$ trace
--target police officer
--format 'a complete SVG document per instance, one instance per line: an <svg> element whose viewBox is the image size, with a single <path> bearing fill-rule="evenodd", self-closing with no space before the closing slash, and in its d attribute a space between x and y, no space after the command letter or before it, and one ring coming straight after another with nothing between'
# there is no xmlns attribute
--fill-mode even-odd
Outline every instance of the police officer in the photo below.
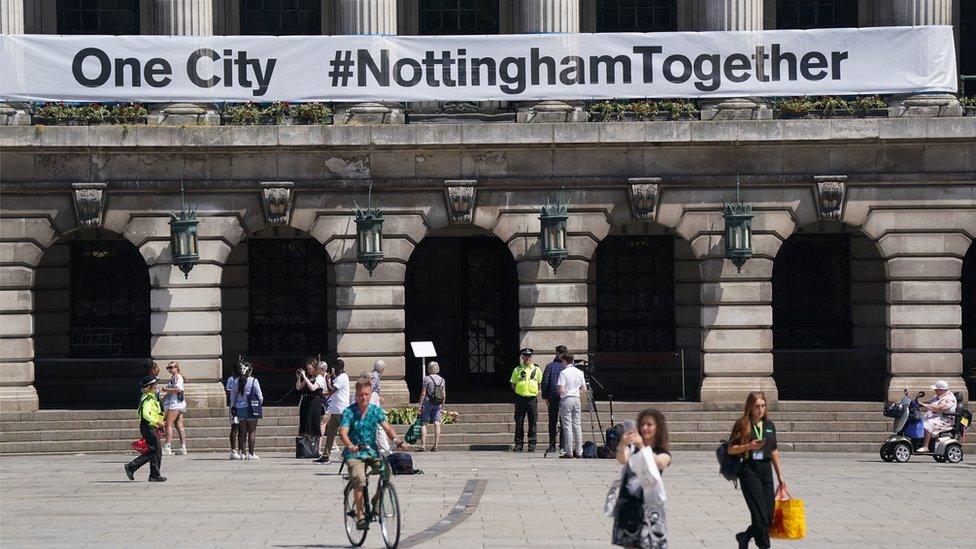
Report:
<svg viewBox="0 0 976 549"><path fill-rule="evenodd" d="M521 363L513 372L510 381L512 388L515 393L515 439L514 451L523 451L524 429L524 420L528 418L528 452L534 452L537 444L537 398L539 394L542 375L541 367L532 362L533 348L524 348L520 350Z"/></svg>

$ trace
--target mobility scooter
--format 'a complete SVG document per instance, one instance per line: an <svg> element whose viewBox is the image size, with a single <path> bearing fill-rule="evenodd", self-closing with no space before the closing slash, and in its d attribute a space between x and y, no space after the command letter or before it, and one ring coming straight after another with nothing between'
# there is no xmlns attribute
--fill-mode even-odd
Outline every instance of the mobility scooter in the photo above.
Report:
<svg viewBox="0 0 976 549"><path fill-rule="evenodd" d="M909 397L907 388L900 402L886 402L883 414L894 419L892 435L886 438L880 449L880 457L887 462L906 463L922 447L924 440L924 423L922 419L924 413L919 404L918 399L924 396L924 392L919 392L913 401ZM963 436L972 420L972 414L962 403L961 394L956 393L957 403L956 413L944 415L954 418L954 423L950 428L934 434L931 438L929 452L936 462L959 463L963 461Z"/></svg>

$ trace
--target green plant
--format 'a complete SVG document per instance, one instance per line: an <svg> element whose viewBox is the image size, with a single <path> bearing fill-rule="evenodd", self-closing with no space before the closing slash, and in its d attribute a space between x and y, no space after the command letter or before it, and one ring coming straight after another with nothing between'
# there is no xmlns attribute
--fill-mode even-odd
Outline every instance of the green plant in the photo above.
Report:
<svg viewBox="0 0 976 549"><path fill-rule="evenodd" d="M634 114L636 119L642 121L647 120L651 120L659 109L659 105L654 100L638 100L629 105L630 109Z"/></svg>
<svg viewBox="0 0 976 549"><path fill-rule="evenodd" d="M976 108L976 96L968 97L960 97L960 102L964 108Z"/></svg>
<svg viewBox="0 0 976 549"><path fill-rule="evenodd" d="M290 105L286 102L275 102L261 110L261 116L271 118L275 120L276 124L281 124L286 116L290 116Z"/></svg>
<svg viewBox="0 0 976 549"><path fill-rule="evenodd" d="M130 127L127 123L122 125L121 137L120 142L124 142L128 136L130 132Z"/></svg>
<svg viewBox="0 0 976 549"><path fill-rule="evenodd" d="M323 124L328 123L329 118L332 114L332 110L324 103L302 103L291 106L291 113L293 117L315 124Z"/></svg>
<svg viewBox="0 0 976 549"><path fill-rule="evenodd" d="M124 124L139 122L143 117L148 116L148 111L144 105L137 103L121 103L109 107L110 115L116 122Z"/></svg>
<svg viewBox="0 0 976 549"><path fill-rule="evenodd" d="M591 105L590 110L603 116L603 121L618 121L623 119L623 114L625 110L624 104L618 101L612 101L606 100Z"/></svg>
<svg viewBox="0 0 976 549"><path fill-rule="evenodd" d="M391 425L411 425L416 421L419 416L419 409L415 407L403 407L399 408L392 408L387 411L387 419ZM460 419L459 413L443 409L441 415L441 420L443 425L458 423Z"/></svg>
<svg viewBox="0 0 976 549"><path fill-rule="evenodd" d="M669 113L673 119L692 118L698 110L692 101L685 99L671 99L662 101L658 105L658 109Z"/></svg>
<svg viewBox="0 0 976 549"><path fill-rule="evenodd" d="M790 97L774 101L774 108L782 113L793 116L798 116L808 114L814 107L813 101L805 97Z"/></svg>
<svg viewBox="0 0 976 549"><path fill-rule="evenodd" d="M864 112L873 109L882 109L887 108L886 102L877 95L871 96L859 96L848 102L850 108L857 112Z"/></svg>
<svg viewBox="0 0 976 549"><path fill-rule="evenodd" d="M237 104L226 107L223 112L224 115L232 125L255 125L259 123L261 115L261 111L257 105L251 102L241 104Z"/></svg>
<svg viewBox="0 0 976 549"><path fill-rule="evenodd" d="M846 100L835 96L826 96L818 99L813 102L813 108L821 111L828 116L837 111L843 110L847 110L851 108Z"/></svg>

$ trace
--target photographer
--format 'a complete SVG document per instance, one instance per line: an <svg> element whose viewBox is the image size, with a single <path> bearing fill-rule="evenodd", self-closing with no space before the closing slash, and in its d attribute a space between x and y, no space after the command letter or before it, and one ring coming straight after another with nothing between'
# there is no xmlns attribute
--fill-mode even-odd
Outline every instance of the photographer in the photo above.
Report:
<svg viewBox="0 0 976 549"><path fill-rule="evenodd" d="M574 362L574 355L568 352L562 354L562 362L564 366L557 379L557 386L560 399L559 407L561 424L563 431L562 435L564 453L559 458L582 458L581 400L581 395L586 393L586 385L583 372L577 368Z"/></svg>
<svg viewBox="0 0 976 549"><path fill-rule="evenodd" d="M324 371L326 367L325 362L319 362L315 359L310 359L306 364L306 370L297 370L296 375L296 387L301 393L299 427L299 436L319 437L322 435L320 426L323 409L324 395L327 385Z"/></svg>

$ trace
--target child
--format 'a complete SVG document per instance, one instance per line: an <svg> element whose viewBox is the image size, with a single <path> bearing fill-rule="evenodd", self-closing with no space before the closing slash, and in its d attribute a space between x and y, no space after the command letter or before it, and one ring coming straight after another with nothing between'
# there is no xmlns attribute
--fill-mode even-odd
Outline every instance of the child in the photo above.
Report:
<svg viewBox="0 0 976 549"><path fill-rule="evenodd" d="M145 440L149 448L148 452L139 456L123 467L128 480L134 480L134 472L146 463L150 462L150 471L149 482L164 482L168 479L160 475L161 457L161 451L157 431L164 423L164 418L159 401L156 397L157 379L153 376L145 376L141 382L142 394L139 406L140 428L140 433Z"/></svg>

